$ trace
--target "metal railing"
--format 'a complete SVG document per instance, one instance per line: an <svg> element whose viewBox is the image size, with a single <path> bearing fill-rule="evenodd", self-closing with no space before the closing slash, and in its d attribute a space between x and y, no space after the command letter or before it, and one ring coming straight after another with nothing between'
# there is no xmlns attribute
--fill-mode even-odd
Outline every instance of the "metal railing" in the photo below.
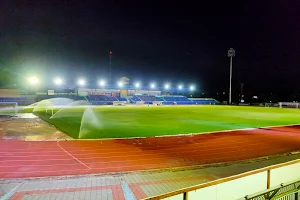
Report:
<svg viewBox="0 0 300 200"><path fill-rule="evenodd" d="M299 199L300 187L300 179L293 181L283 184L279 185L281 186L274 187L258 193L246 196L246 197L239 199L240 200L263 200L261 199L270 200L297 200Z"/></svg>
<svg viewBox="0 0 300 200"><path fill-rule="evenodd" d="M280 168L294 164L300 163L300 159L295 160L288 162L270 166L263 168L251 171L236 175L220 179L189 187L185 188L159 195L146 198L143 200L156 200L171 197L182 194L182 200L188 200L188 194L189 192L205 188L210 186L214 186L223 183L235 180L260 173L267 172L267 176L266 185L267 190L256 194L261 196L247 196L241 199L248 200L260 200L264 199L269 200L273 199L284 200L300 200L298 197L299 195L300 180L293 181L292 183L281 184L281 186L276 188L270 188L271 170ZM292 199L290 198L290 194L294 194Z"/></svg>

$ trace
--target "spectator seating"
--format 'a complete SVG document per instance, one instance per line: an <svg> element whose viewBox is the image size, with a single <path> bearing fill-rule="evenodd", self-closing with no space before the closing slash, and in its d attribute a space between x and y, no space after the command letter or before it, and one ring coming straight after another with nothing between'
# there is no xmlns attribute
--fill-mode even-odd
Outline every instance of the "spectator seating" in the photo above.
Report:
<svg viewBox="0 0 300 200"><path fill-rule="evenodd" d="M164 100L158 97L149 95L142 95L137 97L139 97L139 99L140 99L146 103L152 103L154 101L164 101Z"/></svg>
<svg viewBox="0 0 300 200"><path fill-rule="evenodd" d="M216 105L220 103L216 100L212 98L198 98L196 99L189 99L194 102L196 103L194 104L201 104L206 105L204 104L208 105L206 104L211 105Z"/></svg>
<svg viewBox="0 0 300 200"><path fill-rule="evenodd" d="M0 97L0 102L16 102L20 105L28 105L45 99L56 98L70 98L76 100L88 100L91 104L96 105L112 105L114 101L127 101L126 98L111 96L101 95L90 95L86 97L78 96L74 94L50 95L27 96L7 97ZM146 104L151 104L155 101L161 101L165 105L175 105L173 104L182 105L202 105L206 104L211 105L219 104L219 102L212 98L188 98L184 96L165 96L143 95L136 95L128 100L132 103L143 102Z"/></svg>
<svg viewBox="0 0 300 200"><path fill-rule="evenodd" d="M127 101L127 99L125 98L119 97L117 97L115 98L119 101Z"/></svg>
<svg viewBox="0 0 300 200"><path fill-rule="evenodd" d="M138 96L134 96L128 100L130 100L130 102L134 103L138 101L142 101Z"/></svg>
<svg viewBox="0 0 300 200"><path fill-rule="evenodd" d="M63 95L52 95L54 96L48 95L39 95L38 97L38 101L45 100L43 99L56 98L68 98L76 100L87 100L93 105L112 105L114 101L127 101L127 99L125 98L111 96L101 95L90 95L85 97L76 95L69 95L65 94Z"/></svg>
<svg viewBox="0 0 300 200"><path fill-rule="evenodd" d="M189 100L187 97L183 96L165 96L163 98L164 100L163 104L166 105L170 105L174 104L181 105L191 105L196 103L194 102Z"/></svg>
<svg viewBox="0 0 300 200"><path fill-rule="evenodd" d="M196 98L190 99L185 96L178 95L170 96L162 96L144 95L135 95L137 96L133 96L130 100L131 103L135 103L141 101L142 101L146 104L151 104L155 101L162 101L164 105L175 105L173 104L182 105L187 105L206 104L219 104L219 102L214 99L210 98Z"/></svg>
<svg viewBox="0 0 300 200"><path fill-rule="evenodd" d="M32 104L36 102L36 97L34 96L35 97L31 96L33 97L27 96L21 96L19 97L0 97L0 102L17 102L19 106L20 105L27 105Z"/></svg>
<svg viewBox="0 0 300 200"><path fill-rule="evenodd" d="M90 95L88 96L87 97L88 101L93 105L112 105L114 101L127 101L127 99L125 98L111 96L101 95Z"/></svg>
<svg viewBox="0 0 300 200"><path fill-rule="evenodd" d="M166 101L171 101L175 102L180 101L190 101L187 97L183 96L165 96L162 98Z"/></svg>
<svg viewBox="0 0 300 200"><path fill-rule="evenodd" d="M37 97L37 101L39 101L47 99L56 98L67 98L75 100L86 100L86 98L82 96L79 96L75 93L71 94L63 94L47 95L48 94L44 95L38 95Z"/></svg>
<svg viewBox="0 0 300 200"><path fill-rule="evenodd" d="M151 104L155 101L165 101L162 98L151 95L135 95L137 96L132 96L134 97L129 100L133 103L139 102L137 101L142 101L146 104Z"/></svg>

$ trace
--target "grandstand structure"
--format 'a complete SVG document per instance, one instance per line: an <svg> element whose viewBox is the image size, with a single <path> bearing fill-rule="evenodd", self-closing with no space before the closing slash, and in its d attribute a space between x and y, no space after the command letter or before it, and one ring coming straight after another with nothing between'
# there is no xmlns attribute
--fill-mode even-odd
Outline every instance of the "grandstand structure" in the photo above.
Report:
<svg viewBox="0 0 300 200"><path fill-rule="evenodd" d="M40 96L30 97L25 96L13 97L0 97L0 103L11 102L16 102L20 105L29 105L42 100L47 99L60 97L58 98L70 98L76 100L85 100L89 101L93 105L113 105L113 102L118 102L116 101L124 102L128 104L153 104L153 102L160 102L164 105L206 105L204 104L211 105L216 105L220 103L216 100L211 98L199 98L196 100L188 98L184 96L171 96L173 95L166 96L162 96L140 95L134 95L133 97L127 98L118 96L96 95L88 95L84 97L72 95L44 95Z"/></svg>
<svg viewBox="0 0 300 200"><path fill-rule="evenodd" d="M135 103L139 102L143 102L146 104L153 104L153 102L162 102L163 105L191 105L204 104L215 105L220 103L216 100L212 98L187 98L186 96L176 95L157 96L151 95L136 95L131 98L129 98L130 102Z"/></svg>
<svg viewBox="0 0 300 200"><path fill-rule="evenodd" d="M0 99L0 103L7 103L12 102L12 103L16 102L20 105L29 105L35 103L37 101L36 96L1 96Z"/></svg>
<svg viewBox="0 0 300 200"><path fill-rule="evenodd" d="M116 96L99 95L90 95L86 96L87 100L93 105L110 105L114 103L112 102L121 101L126 101L127 103L127 99L122 97Z"/></svg>
<svg viewBox="0 0 300 200"><path fill-rule="evenodd" d="M192 94L195 90L195 86L191 85L187 88L180 84L177 88L173 87L172 88L170 83L166 83L164 87L160 87L154 83L151 83L149 87L143 86L138 82L133 85L129 84L130 79L126 77L122 77L118 82L117 85L106 85L106 82L103 80L99 82L99 87L95 89L90 88L86 88L86 82L83 78L78 80L78 87L71 89L62 89L62 87L57 87L63 83L63 79L59 78L54 78L54 83L57 85L56 90L52 89L39 89L45 91L41 92L34 92L29 89L23 91L16 89L0 89L0 103L6 103L15 102L19 105L29 105L46 99L57 98L66 98L75 100L85 100L89 102L93 105L121 105L120 102L123 104L142 104L165 105L179 105L216 104L220 104L217 100L210 98L188 98L183 95L171 95L174 94L183 94L188 91ZM39 82L37 77L30 77L28 80L31 85L34 86Z"/></svg>
<svg viewBox="0 0 300 200"><path fill-rule="evenodd" d="M42 100L54 98L67 98L75 100L85 100L89 101L93 105L114 105L114 102L122 102L128 104L144 104L167 105L195 105L202 104L215 105L220 103L212 98L189 98L185 96L181 95L167 95L162 93L164 92L157 90L140 90L104 89L80 89L76 92L66 93L54 93L52 90L51 93L39 93L35 95L19 95L7 96L3 93L0 97L0 102L16 102L20 105L29 105Z"/></svg>

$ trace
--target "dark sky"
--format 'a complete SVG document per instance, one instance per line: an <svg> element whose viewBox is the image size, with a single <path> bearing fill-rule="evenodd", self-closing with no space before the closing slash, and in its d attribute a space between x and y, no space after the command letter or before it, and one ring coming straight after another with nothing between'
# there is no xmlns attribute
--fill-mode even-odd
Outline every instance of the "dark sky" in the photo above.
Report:
<svg viewBox="0 0 300 200"><path fill-rule="evenodd" d="M107 0L89 1L73 1L69 0L57 1L2 0L0 4L0 66L9 67L16 73L23 76L34 72L43 75L44 81L50 81L52 76L57 73L73 82L79 76L89 77L91 82L106 75L109 64L109 51L113 51L113 74L115 80L122 76L126 76L133 80L140 80L146 82L153 80L160 82L170 81L174 84L180 82L195 83L204 91L213 93L228 90L229 60L227 56L227 49L233 46L236 50L236 56L234 62L234 88L236 92L241 82L245 83L245 90L253 92L272 91L272 92L299 91L300 63L300 2L295 0L284 1L280 0L266 1L126 1Z"/></svg>

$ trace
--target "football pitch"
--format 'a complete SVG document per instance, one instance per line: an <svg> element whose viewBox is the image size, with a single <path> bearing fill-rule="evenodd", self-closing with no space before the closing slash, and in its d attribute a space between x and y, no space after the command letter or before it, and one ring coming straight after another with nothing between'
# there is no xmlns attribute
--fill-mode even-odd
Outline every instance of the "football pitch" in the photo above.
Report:
<svg viewBox="0 0 300 200"><path fill-rule="evenodd" d="M162 136L171 135L197 133L204 133L218 131L265 127L272 126L298 124L300 123L300 109L290 109L255 107L231 106L160 106L136 106L114 107L98 106L96 107L91 107L89 113L83 114L87 111L85 107L76 107L60 109L55 109L54 113L58 112L55 118L51 118L50 112L46 113L44 109L34 113L42 119L55 126L59 129L75 139L119 138L140 137ZM84 127L85 133L80 136L80 130Z"/></svg>

